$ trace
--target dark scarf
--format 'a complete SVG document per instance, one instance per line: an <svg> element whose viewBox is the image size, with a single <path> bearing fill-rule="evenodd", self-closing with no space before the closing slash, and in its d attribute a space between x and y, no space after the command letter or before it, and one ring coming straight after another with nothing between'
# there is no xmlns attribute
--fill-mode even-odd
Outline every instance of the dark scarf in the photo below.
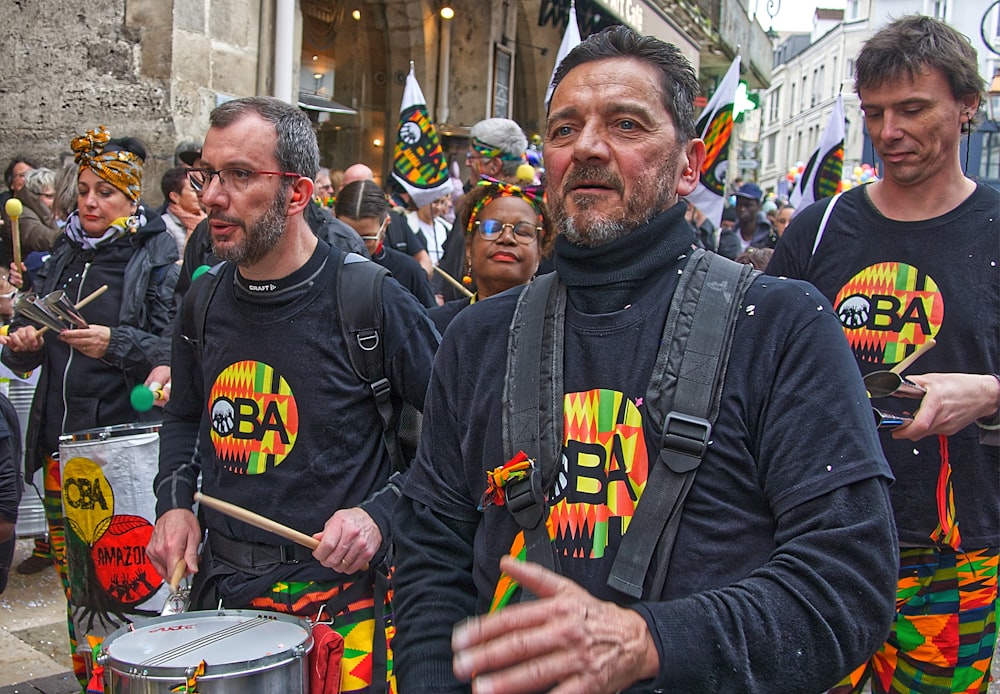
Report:
<svg viewBox="0 0 1000 694"><path fill-rule="evenodd" d="M690 253L695 243L693 231L684 219L687 203L675 205L622 237L601 246L586 247L573 244L561 235L556 237L553 262L557 273L570 290L569 299L577 310L590 315L617 311L633 303L656 283L648 280L675 265L680 257Z"/></svg>

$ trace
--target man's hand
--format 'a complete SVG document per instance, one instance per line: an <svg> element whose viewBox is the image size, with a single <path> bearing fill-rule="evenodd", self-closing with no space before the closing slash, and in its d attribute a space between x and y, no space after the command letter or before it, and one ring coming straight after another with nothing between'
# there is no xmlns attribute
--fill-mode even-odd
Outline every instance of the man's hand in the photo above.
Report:
<svg viewBox="0 0 1000 694"><path fill-rule="evenodd" d="M507 606L496 614L471 619L455 627L452 639L454 673L462 681L472 681L474 694L512 694L547 691L557 694L590 694L618 692L635 682L655 677L659 669L659 657L645 621L637 612L595 598L574 582L537 565L502 557L499 568L539 598L534 601Z"/></svg>
<svg viewBox="0 0 1000 694"><path fill-rule="evenodd" d="M173 509L163 514L157 521L147 547L147 555L156 570L165 580L169 578L179 559L183 558L187 565L187 573L198 573L198 548L201 538L201 530L195 514L190 509Z"/></svg>
<svg viewBox="0 0 1000 694"><path fill-rule="evenodd" d="M368 513L360 508L350 508L337 511L326 523L323 532L313 536L321 542L312 554L322 565L344 574L350 574L367 569L371 560L381 545L382 535L377 525Z"/></svg>
<svg viewBox="0 0 1000 694"><path fill-rule="evenodd" d="M13 332L3 337L0 341L4 346L14 352L36 352L42 349L44 345L44 337L38 333L38 329L33 326L22 326Z"/></svg>
<svg viewBox="0 0 1000 694"><path fill-rule="evenodd" d="M59 339L89 357L96 359L102 359L106 352L110 341L111 328L104 326L91 324L88 328L65 330L59 333Z"/></svg>
<svg viewBox="0 0 1000 694"><path fill-rule="evenodd" d="M926 392L910 424L896 428L892 433L893 438L916 440L932 435L952 435L980 418L996 414L1000 400L1000 383L994 376L954 373L933 373L907 377L915 383L924 387Z"/></svg>

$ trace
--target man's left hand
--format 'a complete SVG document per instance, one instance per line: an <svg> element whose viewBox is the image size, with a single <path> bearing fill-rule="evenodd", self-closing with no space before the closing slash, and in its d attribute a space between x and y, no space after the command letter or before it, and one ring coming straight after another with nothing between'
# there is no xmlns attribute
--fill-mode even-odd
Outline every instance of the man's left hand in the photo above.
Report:
<svg viewBox="0 0 1000 694"><path fill-rule="evenodd" d="M920 375L907 376L910 380L925 388L926 392L911 423L893 430L892 438L916 440L932 435L951 435L965 428L977 419L991 416L997 412L1000 384L995 376L954 373L932 373Z"/></svg>
<svg viewBox="0 0 1000 694"><path fill-rule="evenodd" d="M360 508L350 508L337 511L325 524L323 532L313 536L321 542L312 554L322 565L344 574L350 574L367 569L372 559L381 545L382 535L377 525L368 513Z"/></svg>
<svg viewBox="0 0 1000 694"><path fill-rule="evenodd" d="M110 340L111 329L107 326L91 325L87 328L65 330L59 333L59 339L90 358L101 359L106 353Z"/></svg>
<svg viewBox="0 0 1000 694"><path fill-rule="evenodd" d="M494 614L471 619L455 627L452 639L454 673L458 679L471 682L474 694L512 694L547 691L557 694L590 694L618 692L635 682L655 677L659 669L659 656L644 619L636 612L595 598L574 582L537 565L502 557L499 568L536 596L537 600L508 606Z"/></svg>

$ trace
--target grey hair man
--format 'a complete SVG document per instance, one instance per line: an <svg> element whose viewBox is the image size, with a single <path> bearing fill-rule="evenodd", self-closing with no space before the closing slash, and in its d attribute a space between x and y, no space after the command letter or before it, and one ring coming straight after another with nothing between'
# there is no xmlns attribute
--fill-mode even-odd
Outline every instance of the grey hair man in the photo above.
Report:
<svg viewBox="0 0 1000 694"><path fill-rule="evenodd" d="M523 692L819 692L831 686L870 655L887 633L893 607L896 552L887 488L890 480L859 375L847 375L854 362L830 307L805 283L757 277L722 257L697 251L683 200L697 185L706 145L694 134L693 102L699 86L690 63L676 47L620 26L590 36L565 58L556 73L545 136L548 210L555 228L554 272L465 308L450 325L438 352L428 394L419 452L394 516L396 663L400 690L419 692ZM657 415L664 384L689 372L660 353L678 286L706 262L719 272L747 274L749 285L734 324L716 421L697 449L704 457L686 495L670 557L627 551L628 544L659 547L663 516L655 510L667 501L676 418ZM542 319L514 319L520 301ZM628 582L615 580L618 560L630 565ZM531 367L507 372L508 359Z"/></svg>
<svg viewBox="0 0 1000 694"><path fill-rule="evenodd" d="M365 262L330 245L314 233L303 216L313 194L312 175L320 168L316 137L308 118L298 109L274 98L254 97L229 101L213 110L203 149L202 167L189 171L190 184L202 190L214 255L228 262L195 280L184 300L173 341L171 397L165 409L159 472L154 482L158 517L147 552L160 573L169 576L180 561L196 576L192 598L201 607L225 600L226 605L315 615L322 605L339 624L367 622L368 643L359 646L385 651L385 630L374 628L384 611L375 590L376 571L390 540L389 522L399 483L386 431L397 424L403 401L420 410L438 337L422 306L390 276L378 285L356 274L357 283L338 285L339 274ZM383 319L377 333L389 409L352 365L354 357L337 315L341 312L338 295L346 286L359 303L367 297ZM201 490L314 537L319 542L313 551L285 543L276 535L210 511L203 516L208 531L205 555L199 556L202 527L192 509L200 475ZM376 673L369 689L352 679L340 685L367 692L385 691L385 673ZM292 581L309 587L292 595L287 590ZM368 602L368 610L355 610L358 599Z"/></svg>
<svg viewBox="0 0 1000 694"><path fill-rule="evenodd" d="M517 122L504 118L491 118L476 123L471 130L471 139L466 156L466 160L471 172L471 182L473 186L483 175L513 183L517 182L517 167L526 161L525 155L529 142Z"/></svg>

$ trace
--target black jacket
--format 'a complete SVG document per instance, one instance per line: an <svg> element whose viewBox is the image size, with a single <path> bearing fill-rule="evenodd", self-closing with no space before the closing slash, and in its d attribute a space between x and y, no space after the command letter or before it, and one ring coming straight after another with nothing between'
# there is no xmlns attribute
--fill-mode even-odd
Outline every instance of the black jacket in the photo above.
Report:
<svg viewBox="0 0 1000 694"><path fill-rule="evenodd" d="M131 406L129 398L132 387L143 382L155 365L170 364L170 330L173 318L173 294L179 271L177 247L158 216L133 233L99 249L86 250L63 234L57 240L51 254L36 277L36 291L41 296L63 288L75 303L105 283L110 290L80 311L89 322L111 327L111 337L104 357L92 360L48 335L43 349L37 352L3 351L2 362L16 372L27 372L43 366L29 415L25 446L25 472L28 477L43 465L60 433L70 433L101 426L159 419L159 412L138 413ZM32 323L16 315L10 330ZM53 411L63 411L61 421L53 421Z"/></svg>

